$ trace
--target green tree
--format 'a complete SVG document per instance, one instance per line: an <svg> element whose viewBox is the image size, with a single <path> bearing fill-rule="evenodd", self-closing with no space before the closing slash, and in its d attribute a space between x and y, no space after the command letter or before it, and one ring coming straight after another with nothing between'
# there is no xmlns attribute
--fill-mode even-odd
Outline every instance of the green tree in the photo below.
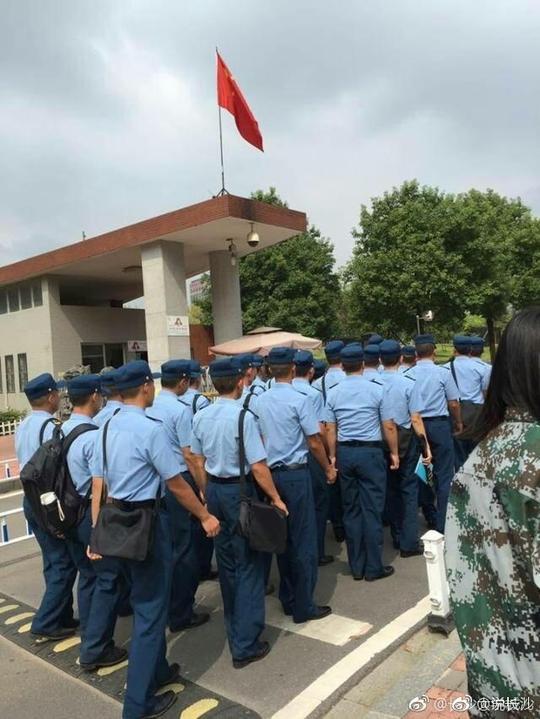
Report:
<svg viewBox="0 0 540 719"><path fill-rule="evenodd" d="M240 260L239 267L244 332L259 326L277 326L289 331L295 331L310 336L326 339L336 332L337 314L340 301L340 286L338 276L334 270L333 244L321 235L318 229L312 226L306 232L273 246L248 255ZM278 195L275 188L271 187L268 191L258 190L251 195L253 199L284 207L288 206ZM208 288L202 299L197 302L205 321L211 320L211 301L208 283Z"/></svg>

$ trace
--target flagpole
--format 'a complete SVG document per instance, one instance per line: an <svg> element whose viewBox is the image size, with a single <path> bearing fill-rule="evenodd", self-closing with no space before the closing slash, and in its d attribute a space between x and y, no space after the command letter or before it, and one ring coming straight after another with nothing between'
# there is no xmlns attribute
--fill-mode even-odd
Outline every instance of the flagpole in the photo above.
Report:
<svg viewBox="0 0 540 719"><path fill-rule="evenodd" d="M221 106L219 104L219 97L218 99L218 107L219 129L220 150L221 172L221 177L222 185L221 189L218 194L217 197L223 196L229 194L225 187L224 159L223 148L222 120ZM219 51L216 45L216 58L219 62Z"/></svg>

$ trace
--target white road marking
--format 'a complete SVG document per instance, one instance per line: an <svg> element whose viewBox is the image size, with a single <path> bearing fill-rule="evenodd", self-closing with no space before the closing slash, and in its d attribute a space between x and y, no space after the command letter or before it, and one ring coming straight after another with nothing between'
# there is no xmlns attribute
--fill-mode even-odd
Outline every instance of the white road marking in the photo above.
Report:
<svg viewBox="0 0 540 719"><path fill-rule="evenodd" d="M34 616L36 614L33 612L24 612L10 617L5 620L5 625L11 625L23 620Z"/></svg>
<svg viewBox="0 0 540 719"><path fill-rule="evenodd" d="M0 608L0 614L3 614L18 608L20 606L17 604L10 604Z"/></svg>
<svg viewBox="0 0 540 719"><path fill-rule="evenodd" d="M53 649L54 653L60 653L69 650L69 649L78 645L81 643L81 638L77 636L73 636L75 637L70 637L64 640L55 645Z"/></svg>
<svg viewBox="0 0 540 719"><path fill-rule="evenodd" d="M101 677L107 676L116 672L128 666L128 661L127 659L123 661L110 667L103 667L97 670L96 674Z"/></svg>
<svg viewBox="0 0 540 719"><path fill-rule="evenodd" d="M414 606L392 621L331 667L292 700L273 715L271 719L305 719L324 701L374 657L387 648L428 615L431 609L429 596L425 596Z"/></svg>
<svg viewBox="0 0 540 719"><path fill-rule="evenodd" d="M279 629L337 646L343 646L350 640L365 634L371 630L372 624L355 620L336 614L332 614L320 620L307 622L302 624L295 624L291 616L284 616L280 601L274 597L267 597L266 610L266 623Z"/></svg>

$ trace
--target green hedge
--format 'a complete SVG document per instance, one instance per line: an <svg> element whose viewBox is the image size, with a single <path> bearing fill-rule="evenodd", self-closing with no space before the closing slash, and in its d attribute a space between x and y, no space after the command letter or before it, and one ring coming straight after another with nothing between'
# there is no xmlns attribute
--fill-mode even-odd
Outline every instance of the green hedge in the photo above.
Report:
<svg viewBox="0 0 540 719"><path fill-rule="evenodd" d="M27 412L9 408L5 410L0 410L0 423L9 422L24 418Z"/></svg>

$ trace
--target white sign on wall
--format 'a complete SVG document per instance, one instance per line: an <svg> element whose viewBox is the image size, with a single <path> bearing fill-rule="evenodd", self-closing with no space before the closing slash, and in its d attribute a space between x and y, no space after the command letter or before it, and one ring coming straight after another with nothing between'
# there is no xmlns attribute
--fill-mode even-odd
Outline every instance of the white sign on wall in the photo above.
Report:
<svg viewBox="0 0 540 719"><path fill-rule="evenodd" d="M167 316L167 336L189 336L190 333L189 328L189 320L188 316Z"/></svg>
<svg viewBox="0 0 540 719"><path fill-rule="evenodd" d="M140 340L131 340L127 342L127 352L147 352L147 342Z"/></svg>

